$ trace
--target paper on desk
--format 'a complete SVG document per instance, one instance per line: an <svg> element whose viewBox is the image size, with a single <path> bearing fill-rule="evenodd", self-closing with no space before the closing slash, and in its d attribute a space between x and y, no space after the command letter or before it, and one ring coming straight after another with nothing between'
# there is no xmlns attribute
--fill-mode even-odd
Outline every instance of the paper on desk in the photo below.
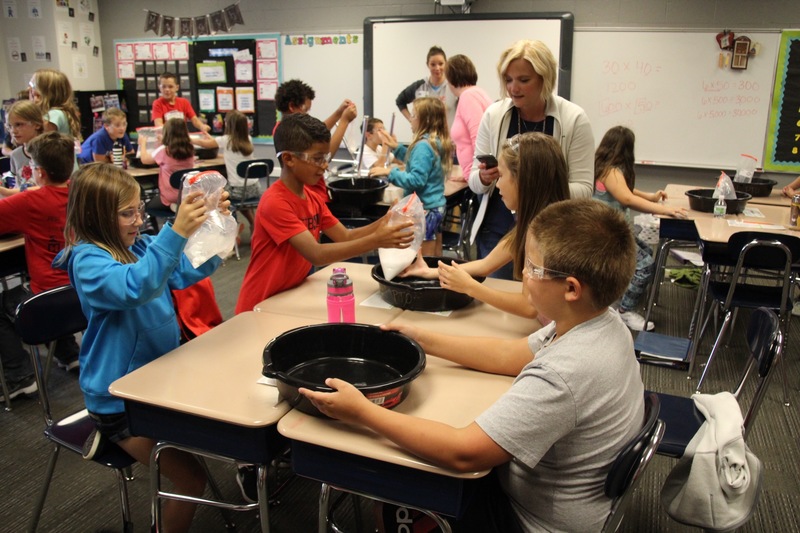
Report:
<svg viewBox="0 0 800 533"><path fill-rule="evenodd" d="M747 217L756 218L765 218L765 215L758 208L752 207L748 207L744 209L742 214Z"/></svg>
<svg viewBox="0 0 800 533"><path fill-rule="evenodd" d="M261 376L257 381L258 384L262 384L275 387L277 386L277 380L274 378L269 378L265 376Z"/></svg>
<svg viewBox="0 0 800 533"><path fill-rule="evenodd" d="M390 310L396 307L386 302L381 296L379 291L378 290L360 303L361 306ZM453 310L447 310L449 311L429 312L427 313L430 314L446 317L450 316Z"/></svg>
<svg viewBox="0 0 800 533"><path fill-rule="evenodd" d="M703 266L704 264L701 254L693 251L674 249L670 250L670 254L676 257L684 263L688 262L696 266Z"/></svg>
<svg viewBox="0 0 800 533"><path fill-rule="evenodd" d="M785 229L783 225L745 221L739 220L728 220L728 225L732 227L736 227L747 228L757 230L780 230Z"/></svg>

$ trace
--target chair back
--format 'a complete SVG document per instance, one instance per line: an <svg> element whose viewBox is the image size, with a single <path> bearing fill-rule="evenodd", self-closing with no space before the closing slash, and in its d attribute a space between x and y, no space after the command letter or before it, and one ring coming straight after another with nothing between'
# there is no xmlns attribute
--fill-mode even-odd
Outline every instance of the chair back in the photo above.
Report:
<svg viewBox="0 0 800 533"><path fill-rule="evenodd" d="M180 191L182 187L183 177L187 174L195 172L199 172L199 170L194 168L178 170L172 173L169 180L171 187ZM179 197L180 200L180 194Z"/></svg>
<svg viewBox="0 0 800 533"><path fill-rule="evenodd" d="M239 163L236 169L238 175L246 180L250 179L267 178L271 173L274 168L274 162L270 159L255 159L251 160L246 160Z"/></svg>
<svg viewBox="0 0 800 533"><path fill-rule="evenodd" d="M758 382L752 399L744 417L744 431L745 439L757 414L772 375L772 371L782 354L783 335L780 329L780 320L774 311L763 307L754 310L750 318L747 331L747 342L750 353L746 367L733 393L738 400L748 378L755 367Z"/></svg>
<svg viewBox="0 0 800 533"><path fill-rule="evenodd" d="M48 427L52 425L53 420L46 387L45 372L35 346L41 344L48 345L48 359L53 355L56 339L82 331L87 328L87 321L83 313L77 293L72 286L68 285L48 290L37 294L19 304L16 311L15 326L17 333L23 342L28 345L45 421Z"/></svg>
<svg viewBox="0 0 800 533"><path fill-rule="evenodd" d="M620 452L611 467L607 476L604 488L606 496L612 499L612 507L603 529L604 533L616 531L623 518L628 503L645 468L653 456L664 434L664 424L659 418L660 404L658 394L651 392L646 392L644 398L645 413L643 426L639 432Z"/></svg>

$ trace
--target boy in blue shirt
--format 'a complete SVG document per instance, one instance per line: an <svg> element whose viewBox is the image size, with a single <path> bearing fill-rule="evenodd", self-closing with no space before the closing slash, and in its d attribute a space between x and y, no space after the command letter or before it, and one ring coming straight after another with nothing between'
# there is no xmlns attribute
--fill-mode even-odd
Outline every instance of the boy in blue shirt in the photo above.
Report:
<svg viewBox="0 0 800 533"><path fill-rule="evenodd" d="M102 162L113 163L112 156L112 151L115 145L120 145L123 149L123 157L128 153L133 153L132 144L126 132L127 128L127 121L125 113L120 108L110 108L103 113L103 128L95 132L84 141L81 147L81 152L78 159L80 163Z"/></svg>

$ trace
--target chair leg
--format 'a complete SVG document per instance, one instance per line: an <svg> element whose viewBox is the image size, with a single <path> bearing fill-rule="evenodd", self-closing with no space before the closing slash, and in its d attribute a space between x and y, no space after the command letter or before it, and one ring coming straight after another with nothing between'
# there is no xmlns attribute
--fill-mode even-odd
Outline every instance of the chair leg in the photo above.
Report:
<svg viewBox="0 0 800 533"><path fill-rule="evenodd" d="M651 312L657 298L661 284L664 278L664 267L669 250L673 241L668 239L663 239L657 250L655 260L654 258L655 274L650 289L646 305L645 316L645 324L650 320Z"/></svg>
<svg viewBox="0 0 800 533"><path fill-rule="evenodd" d="M781 315L782 328L781 326L782 333L781 354L779 363L781 371L782 377L783 388L784 406L788 407L790 406L790 402L788 394L788 380L786 370L786 359L789 330L791 319L791 306Z"/></svg>
<svg viewBox="0 0 800 533"><path fill-rule="evenodd" d="M687 379L691 379L692 377L695 364L697 348L702 336L697 330L697 326L702 320L702 311L705 303L710 275L710 268L706 264L701 279L701 284L696 297L688 334L688 338L690 343L688 358L690 363L687 375Z"/></svg>
<svg viewBox="0 0 800 533"><path fill-rule="evenodd" d="M318 533L327 533L328 519L328 512L330 503L331 491L331 487L326 483L322 483L321 486L318 505Z"/></svg>
<svg viewBox="0 0 800 533"><path fill-rule="evenodd" d="M47 467L44 481L42 489L35 503L28 529L28 533L35 533L37 529L44 504L48 493L49 487L57 461L60 450L60 445L53 443L53 448Z"/></svg>
<svg viewBox="0 0 800 533"><path fill-rule="evenodd" d="M9 391L3 370L2 364L0 361L0 387L2 390L3 396L5 400L6 407L5 408L6 411L11 411L11 406L10 395Z"/></svg>
<svg viewBox="0 0 800 533"><path fill-rule="evenodd" d="M701 386L708 371L711 366L712 361L718 350L720 348L721 342L724 337L731 322L732 312L730 309L726 311L720 330L710 353L705 367L696 387L696 392L700 393Z"/></svg>
<svg viewBox="0 0 800 533"><path fill-rule="evenodd" d="M221 491L204 458L200 456L196 456L196 458L200 463L206 475L211 492L218 501L224 501ZM227 529L231 531L235 530L236 526L228 510L223 508L219 508Z"/></svg>
<svg viewBox="0 0 800 533"><path fill-rule="evenodd" d="M120 504L123 521L123 529L124 533L133 533L134 529L131 514L127 487L127 483L129 472L130 467L126 467L125 469L114 469L118 481Z"/></svg>

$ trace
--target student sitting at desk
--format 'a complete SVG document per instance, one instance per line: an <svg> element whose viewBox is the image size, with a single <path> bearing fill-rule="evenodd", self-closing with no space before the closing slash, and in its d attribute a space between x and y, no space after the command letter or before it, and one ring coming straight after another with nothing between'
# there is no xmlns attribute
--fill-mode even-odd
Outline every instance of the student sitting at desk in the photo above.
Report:
<svg viewBox="0 0 800 533"><path fill-rule="evenodd" d="M103 128L99 129L87 138L81 146L81 152L78 157L79 163L102 162L113 163L112 156L113 149L116 145L121 148L123 157L127 154L134 152L132 145L127 133L127 120L125 112L118 108L110 108L102 114Z"/></svg>
<svg viewBox="0 0 800 533"><path fill-rule="evenodd" d="M565 160L557 141L551 137L539 132L515 135L508 140L500 152L498 162L499 178L497 182L497 188L507 208L516 213L514 227L486 257L463 264L439 262L438 268L429 268L420 255L415 263L406 269L400 276L416 276L428 279L439 279L442 287L471 296L504 311L518 315L533 318L538 315L537 309L530 304L524 283L521 292L511 293L490 288L475 280L473 276L486 276L513 261L514 278L522 280L527 229L536 215L549 204L569 198L568 172Z"/></svg>
<svg viewBox="0 0 800 533"><path fill-rule="evenodd" d="M180 204L174 222L166 225L157 236L139 235L143 212L139 186L133 177L112 165L97 162L80 168L70 187L66 234L70 236L64 250L55 263L68 271L70 280L78 295L88 322L81 348L80 384L86 406L97 428L86 444L85 455L90 458L102 446L105 439L118 445L141 464L148 464L155 440L131 436L122 400L111 395L108 390L112 382L178 347L180 334L169 288L184 288L205 278L215 271L222 261L216 255L195 269L182 252L187 240L208 217L200 192L191 194ZM172 450L161 457L162 472L175 485L177 493L198 497L203 495L206 480L203 470L194 457L184 452ZM164 505L165 530L172 532L189 531L196 504L171 500ZM227 193L223 193L219 206L221 212L228 215Z"/></svg>
<svg viewBox="0 0 800 533"><path fill-rule="evenodd" d="M9 157L10 173L13 177L13 183L6 182L6 186L0 187L0 198L9 197L30 187L37 187L30 164L30 158L25 146L44 131L44 122L40 107L30 100L22 100L14 103L9 110L6 126L9 131L12 142L15 146Z"/></svg>
<svg viewBox="0 0 800 533"><path fill-rule="evenodd" d="M335 218L320 197L310 191L323 177L330 158L329 146L330 134L325 124L307 114L296 113L285 117L275 132L274 139L277 156L281 162L281 179L266 190L257 208L255 229L251 243L252 254L241 288L235 313L251 311L257 303L277 293L299 285L308 274L311 267L325 265L361 254L379 247L406 248L414 238L409 228L413 223L389 226L390 213L365 227L348 229ZM335 242L321 244L318 240L321 232Z"/></svg>
<svg viewBox="0 0 800 533"><path fill-rule="evenodd" d="M594 197L623 212L630 223L630 207L642 212L669 216L686 219L688 215L686 209L666 206L657 202L668 197L662 189L654 193L646 193L635 188L634 151L635 136L631 130L623 126L615 126L607 131L596 151L595 158L595 186ZM623 322L634 331L653 330L655 326L651 321L645 324L644 316L634 311L644 292L654 276L654 263L651 246L636 237L637 249L636 269L628 287L621 300L618 309Z"/></svg>
<svg viewBox="0 0 800 533"><path fill-rule="evenodd" d="M383 328L400 331L418 341L425 352L480 371L517 376L509 391L468 426L459 428L389 410L369 401L353 385L333 377L326 380L333 394L299 389L325 415L369 428L424 459L462 473L495 467L454 531L496 532L571 531L601 531L612 502L604 494L604 480L619 451L640 431L644 418L643 386L630 332L610 305L624 292L635 267L636 247L623 215L590 198L552 203L537 216L528 230L524 273L530 299L553 322L526 338L515 340L453 336L409 326L389 324Z"/></svg>
<svg viewBox="0 0 800 533"><path fill-rule="evenodd" d="M160 97L153 102L151 116L153 122L156 127L163 126L165 122L172 118L178 118L184 121L189 120L198 131L202 132L206 132L210 131L210 126L204 123L196 114L188 100L179 96L180 87L178 77L174 73L168 72L164 72L159 77L159 85Z"/></svg>
<svg viewBox="0 0 800 533"><path fill-rule="evenodd" d="M367 120L367 131L365 135L365 142L361 159L361 170L368 170L374 166L386 166L388 153L388 164L393 163L395 159L391 149L397 147L397 141L385 131L383 120L372 117Z"/></svg>

